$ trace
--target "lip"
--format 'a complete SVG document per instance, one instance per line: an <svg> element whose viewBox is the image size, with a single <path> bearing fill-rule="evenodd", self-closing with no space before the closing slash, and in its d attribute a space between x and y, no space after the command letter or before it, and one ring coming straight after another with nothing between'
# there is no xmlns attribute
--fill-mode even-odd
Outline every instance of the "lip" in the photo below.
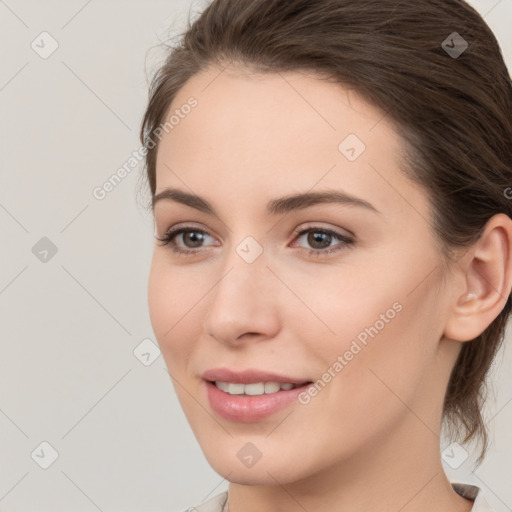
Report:
<svg viewBox="0 0 512 512"><path fill-rule="evenodd" d="M227 382L248 384L252 383L265 382L291 383L298 385L311 381L305 378L304 379L296 378L254 369L248 369L241 371L237 371L225 368L216 368L205 371L202 375L202 378L207 381L222 381Z"/></svg>
<svg viewBox="0 0 512 512"><path fill-rule="evenodd" d="M228 369L212 369L203 373L205 392L211 407L215 413L227 420L242 423L253 423L269 417L288 406L297 401L298 396L313 382L262 371L250 369L236 372ZM213 381L220 381L245 384L261 382L291 383L299 386L290 390L281 390L275 393L254 396L244 395L231 395L217 388Z"/></svg>

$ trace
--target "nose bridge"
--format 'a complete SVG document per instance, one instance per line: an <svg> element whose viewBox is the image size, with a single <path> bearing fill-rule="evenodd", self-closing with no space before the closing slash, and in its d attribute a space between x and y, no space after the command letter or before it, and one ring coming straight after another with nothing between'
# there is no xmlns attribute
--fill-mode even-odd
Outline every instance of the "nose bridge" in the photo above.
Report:
<svg viewBox="0 0 512 512"><path fill-rule="evenodd" d="M225 259L222 272L211 291L209 308L205 323L206 333L219 341L228 342L233 342L245 333L259 333L265 335L271 335L277 324L275 296L272 292L272 274L267 267L267 262L260 244L253 239L245 239L233 249L231 253Z"/></svg>
<svg viewBox="0 0 512 512"><path fill-rule="evenodd" d="M267 268L267 258L262 245L253 236L246 236L242 241L237 244L230 247L228 254L225 255L222 277L219 281L216 287L217 289L216 293L226 299L242 300L242 298L252 291L253 296L257 291L259 287L262 292L268 284L266 282L271 275Z"/></svg>

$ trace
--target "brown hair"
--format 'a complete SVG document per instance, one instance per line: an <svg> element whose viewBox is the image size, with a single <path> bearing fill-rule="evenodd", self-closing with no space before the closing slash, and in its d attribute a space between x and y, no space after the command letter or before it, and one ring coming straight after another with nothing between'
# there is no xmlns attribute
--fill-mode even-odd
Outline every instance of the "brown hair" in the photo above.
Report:
<svg viewBox="0 0 512 512"><path fill-rule="evenodd" d="M161 124L175 96L189 78L213 64L220 65L228 61L262 72L311 71L354 89L366 100L386 114L403 139L405 150L403 171L413 180L423 186L431 201L434 231L446 256L455 248L469 247L481 234L487 221L495 214L502 212L512 218L512 207L504 192L512 182L512 84L496 38L481 16L462 0L218 0L214 0L192 24L189 20L186 32L153 77L149 93L149 103L142 122L140 137L146 149L146 175L153 198L156 187L156 156L159 145L150 138ZM463 443L478 438L483 446L477 462L481 462L489 442L481 409L485 394L486 376L503 339L506 321L512 307L510 295L501 313L479 337L464 344L451 375L444 402L444 418ZM460 54L450 54L450 49L464 49L458 44L465 41L469 46Z"/></svg>

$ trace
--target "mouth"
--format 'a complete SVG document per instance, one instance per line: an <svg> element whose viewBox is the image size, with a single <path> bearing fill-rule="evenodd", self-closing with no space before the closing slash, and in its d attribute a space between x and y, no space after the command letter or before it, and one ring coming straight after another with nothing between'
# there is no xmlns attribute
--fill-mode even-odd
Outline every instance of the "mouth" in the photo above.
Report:
<svg viewBox="0 0 512 512"><path fill-rule="evenodd" d="M230 371L222 369L204 373L203 380L205 387L205 398L209 403L211 410L219 416L231 422L244 423L255 423L266 419L288 407L292 407L298 401L299 395L305 391L313 382L268 373L251 371L239 372Z"/></svg>
<svg viewBox="0 0 512 512"><path fill-rule="evenodd" d="M275 394L281 391L288 391L311 384L311 381L305 382L301 384L297 384L289 382L278 382L270 381L266 382L242 383L222 381L207 381L211 384L216 386L216 388L229 395L258 396Z"/></svg>
<svg viewBox="0 0 512 512"><path fill-rule="evenodd" d="M231 369L223 367L209 369L201 375L205 388L205 398L209 403L212 411L223 418L234 422L251 423L266 419L287 407L291 407L297 401L299 396L312 382L312 380L255 369Z"/></svg>

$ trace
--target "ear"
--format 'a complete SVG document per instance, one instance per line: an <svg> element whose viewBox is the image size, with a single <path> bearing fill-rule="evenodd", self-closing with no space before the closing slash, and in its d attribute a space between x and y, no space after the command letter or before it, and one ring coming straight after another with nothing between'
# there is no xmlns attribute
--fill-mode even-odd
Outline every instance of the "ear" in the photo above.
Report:
<svg viewBox="0 0 512 512"><path fill-rule="evenodd" d="M469 341L479 336L493 321L503 309L511 292L512 284L512 221L506 214L497 214L488 221L482 234L457 264L456 279L460 286L453 287L458 291L454 294L451 306L451 311L444 330L444 336L450 339L458 341Z"/></svg>

